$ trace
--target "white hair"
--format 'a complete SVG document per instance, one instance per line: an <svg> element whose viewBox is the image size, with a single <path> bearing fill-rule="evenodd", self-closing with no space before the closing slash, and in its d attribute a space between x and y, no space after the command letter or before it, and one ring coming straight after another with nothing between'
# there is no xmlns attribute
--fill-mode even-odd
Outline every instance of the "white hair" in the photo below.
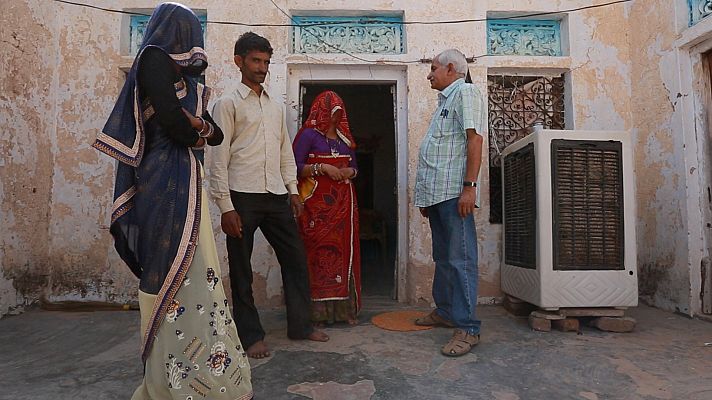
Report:
<svg viewBox="0 0 712 400"><path fill-rule="evenodd" d="M456 72L465 76L467 72L468 68L466 58L463 53L456 49L449 49L442 52L433 59L439 63L439 64L444 65L452 64Z"/></svg>

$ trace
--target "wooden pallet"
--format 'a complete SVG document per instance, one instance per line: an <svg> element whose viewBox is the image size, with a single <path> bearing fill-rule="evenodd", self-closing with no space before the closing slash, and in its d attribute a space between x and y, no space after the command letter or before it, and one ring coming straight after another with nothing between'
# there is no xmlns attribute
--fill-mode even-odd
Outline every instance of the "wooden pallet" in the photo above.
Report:
<svg viewBox="0 0 712 400"><path fill-rule="evenodd" d="M536 306L511 296L506 296L504 300L504 307L512 314L518 316L528 316L529 325L533 330L547 332L553 328L560 331L566 332L571 331L580 333L583 325L591 326L603 331L620 333L633 331L636 324L635 319L625 316L625 308L607 307L579 308L564 308L549 310L540 309Z"/></svg>

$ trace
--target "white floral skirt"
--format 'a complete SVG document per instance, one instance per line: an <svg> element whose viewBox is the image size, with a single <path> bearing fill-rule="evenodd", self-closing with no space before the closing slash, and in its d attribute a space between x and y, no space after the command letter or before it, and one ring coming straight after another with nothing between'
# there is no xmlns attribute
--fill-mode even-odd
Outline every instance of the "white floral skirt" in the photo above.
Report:
<svg viewBox="0 0 712 400"><path fill-rule="evenodd" d="M220 267L210 219L205 191L202 190L201 220L197 248L185 280L168 309L165 319L161 324L145 365L145 372L143 381L133 394L132 400L186 400L209 399L221 400L252 399L252 391L250 367L244 350L241 345L220 278ZM139 291L139 302L141 313L141 333L145 332L156 297Z"/></svg>

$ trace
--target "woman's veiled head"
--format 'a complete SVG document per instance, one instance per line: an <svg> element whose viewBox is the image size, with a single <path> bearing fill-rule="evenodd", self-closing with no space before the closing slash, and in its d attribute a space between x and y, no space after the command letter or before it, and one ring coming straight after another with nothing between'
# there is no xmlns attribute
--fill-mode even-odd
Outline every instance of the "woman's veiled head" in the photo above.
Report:
<svg viewBox="0 0 712 400"><path fill-rule="evenodd" d="M317 95L312 104L309 115L304 124L304 128L313 128L318 130L323 133L327 132L330 126L335 126L342 135L347 139L347 143L350 147L355 148L355 142L351 134L344 102L338 94L332 91L328 90Z"/></svg>
<svg viewBox="0 0 712 400"><path fill-rule="evenodd" d="M101 151L132 167L137 167L141 162L145 148L145 139L143 119L135 116L142 115L144 111L138 101L140 89L137 80L138 71L144 51L148 47L157 48L164 52L180 67L192 94L181 99L181 104L188 109L197 109L198 104L207 104L208 91L202 90L204 98L198 96L198 79L194 79L207 67L207 57L203 48L204 44L202 28L199 19L188 7L175 3L162 3L155 9L150 18L139 50L119 96L94 146ZM117 187L121 186L122 192L126 189L122 185L131 183L129 179L120 181L117 174Z"/></svg>
<svg viewBox="0 0 712 400"><path fill-rule="evenodd" d="M207 57L204 50L204 38L200 21L193 11L180 3L161 3L153 12L146 28L140 50L148 46L155 46L164 50L180 66L189 73L198 74L207 68Z"/></svg>

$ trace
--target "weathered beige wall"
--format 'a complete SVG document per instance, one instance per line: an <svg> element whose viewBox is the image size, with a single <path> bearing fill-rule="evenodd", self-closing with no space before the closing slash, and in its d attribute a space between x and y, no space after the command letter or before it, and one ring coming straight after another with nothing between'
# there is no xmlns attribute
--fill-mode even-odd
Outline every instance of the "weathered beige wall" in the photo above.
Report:
<svg viewBox="0 0 712 400"><path fill-rule="evenodd" d="M105 120L123 80L121 69L130 66L131 58L122 55L121 29L125 16L67 5L50 5L38 0L18 0L0 17L1 49L15 57L3 57L0 97L3 160L0 185L3 230L0 263L0 315L18 303L34 301L42 294L51 300L92 299L122 302L135 298L136 282L114 253L107 227L113 187L114 162L89 147ZM630 129L638 140L637 168L645 173L638 178L639 236L642 286L659 305L688 305L681 294L690 275L684 272L689 250L685 242L684 162L674 133L664 126L671 107L662 70L666 65L658 53L669 49L676 33L670 29L668 0L637 0L631 4L581 11L564 16L565 56L556 58L532 57L484 57L469 66L475 84L486 94L486 74L503 72L536 73L543 71L565 72L571 96L567 103L567 127L579 129ZM606 1L478 0L437 2L398 0L327 1L323 0L275 0L286 11L308 10L385 12L404 9L406 20L444 20L509 15L513 12L552 12ZM299 94L288 92L287 65L364 64L345 55L305 56L289 54L289 28L252 28L209 24L206 47L211 62L207 78L217 97L239 82L239 72L232 62L232 47L238 35L250 29L269 38L275 49L269 82L270 90L296 108ZM470 57L486 53L485 22L439 26L407 25L408 55L368 57L373 60L414 60L431 57L447 47L457 47ZM408 211L404 301L429 302L433 270L428 222L411 206ZM429 64L406 65L408 128L407 192L411 203L418 148L437 100L426 79ZM501 226L488 223L487 156L483 160L483 207L477 214L480 261L480 301L493 301L502 296L499 286ZM185 3L193 8L206 10L210 20L283 23L288 20L268 2L205 0ZM257 240L254 258L256 300L265 307L281 304L281 278L274 254L264 240ZM211 205L219 254L223 262L223 275L227 274L227 257L215 207ZM123 8L151 9L155 1L133 0L120 3ZM114 2L94 0L88 2L107 7L118 7ZM402 68L403 64L386 61L381 64ZM296 121L288 121L290 132L296 131Z"/></svg>
<svg viewBox="0 0 712 400"><path fill-rule="evenodd" d="M123 78L120 70L119 41L116 31L121 22L121 15L101 13L99 19L96 10L62 5L59 10L58 26L58 62L54 69L56 84L55 106L58 111L56 122L52 195L49 231L48 280L45 292L49 300L100 300L124 302L135 296L135 281L111 249L111 238L108 232L108 225L113 189L114 162L90 147L113 104Z"/></svg>
<svg viewBox="0 0 712 400"><path fill-rule="evenodd" d="M701 268L710 261L710 201L708 196L710 185L710 131L708 110L712 103L710 99L710 72L700 54L712 48L712 21L708 19L688 28L689 12L686 1L636 0L631 11L636 16L631 25L631 47L637 49L633 58L634 89L632 102L635 119L634 133L637 140L638 196L638 243L641 298L657 306L691 315L701 314Z"/></svg>
<svg viewBox="0 0 712 400"><path fill-rule="evenodd" d="M664 60L671 51L677 34L674 22L674 7L671 1L638 1L632 8L637 17L633 22L632 46L641 50L634 54L633 73L638 83L633 89L635 124L634 132L637 140L636 165L641 173L637 184L639 221L638 227L640 292L642 297L667 308L677 307L682 311L689 311L689 277L686 271L688 246L685 201L684 140L682 135L676 134L673 129L674 94L666 84L666 72L661 69L665 64Z"/></svg>
<svg viewBox="0 0 712 400"><path fill-rule="evenodd" d="M48 269L50 209L55 137L54 119L47 117L56 114L53 98L56 93L54 74L57 53L56 20L53 7L39 7L37 2L4 2L0 19L0 86L0 316L39 297L48 280Z"/></svg>

